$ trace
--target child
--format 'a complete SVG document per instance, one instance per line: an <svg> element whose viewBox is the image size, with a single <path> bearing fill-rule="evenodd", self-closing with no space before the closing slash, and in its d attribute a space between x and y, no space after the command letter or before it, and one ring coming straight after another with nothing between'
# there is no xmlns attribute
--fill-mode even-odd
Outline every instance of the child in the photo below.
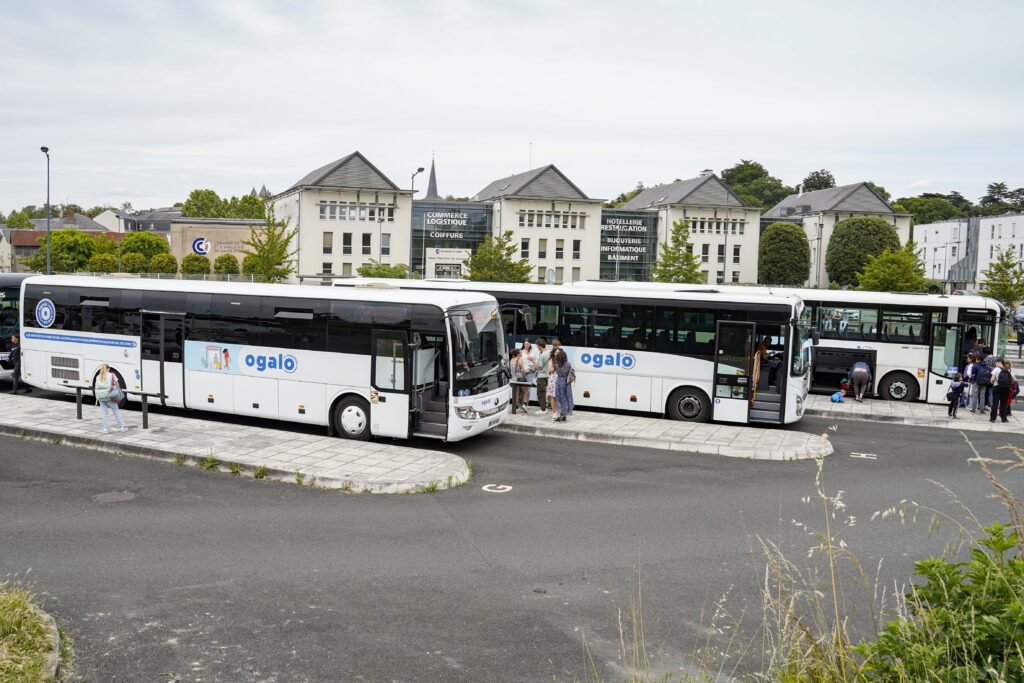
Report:
<svg viewBox="0 0 1024 683"><path fill-rule="evenodd" d="M961 373L957 372L954 377L947 393L947 399L949 400L948 413L949 418L954 420L959 419L957 416L957 411L960 404L961 397L966 386Z"/></svg>
<svg viewBox="0 0 1024 683"><path fill-rule="evenodd" d="M850 388L849 382L847 377L844 377L841 382L839 387L844 396L849 392Z"/></svg>

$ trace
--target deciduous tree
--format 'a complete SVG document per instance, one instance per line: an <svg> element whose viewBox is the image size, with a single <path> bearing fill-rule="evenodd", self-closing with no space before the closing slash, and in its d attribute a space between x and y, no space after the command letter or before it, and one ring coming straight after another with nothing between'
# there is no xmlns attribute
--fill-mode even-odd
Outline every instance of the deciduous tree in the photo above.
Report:
<svg viewBox="0 0 1024 683"><path fill-rule="evenodd" d="M982 281L981 294L996 299L1012 310L1014 305L1024 299L1024 266L1016 259L1013 244L1007 249L999 249L995 259L990 262L989 267L981 271Z"/></svg>
<svg viewBox="0 0 1024 683"><path fill-rule="evenodd" d="M144 254L140 252L126 252L122 251L121 262L121 272L132 273L141 273L148 272L148 260Z"/></svg>
<svg viewBox="0 0 1024 683"><path fill-rule="evenodd" d="M259 266L258 259L255 254L247 253L243 258L241 266L242 274L249 275L256 275Z"/></svg>
<svg viewBox="0 0 1024 683"><path fill-rule="evenodd" d="M721 178L737 195L750 195L756 198L762 207L772 207L786 197L795 192L794 188L784 185L781 180L770 175L767 169L759 163L751 160L742 160L730 168L722 171Z"/></svg>
<svg viewBox="0 0 1024 683"><path fill-rule="evenodd" d="M652 269L652 278L658 282L681 283L702 283L707 280L700 270L700 262L698 258L693 252L692 245L689 240L689 221L684 219L674 221L668 242L661 247L658 259Z"/></svg>
<svg viewBox="0 0 1024 683"><path fill-rule="evenodd" d="M358 267L356 272L360 277L379 278L408 278L408 268L407 264L382 264L371 258L369 264Z"/></svg>
<svg viewBox="0 0 1024 683"><path fill-rule="evenodd" d="M264 217L265 210L263 198L249 194L250 195L242 195L232 207L232 211L225 216L231 218L254 220L261 219Z"/></svg>
<svg viewBox="0 0 1024 683"><path fill-rule="evenodd" d="M216 274L229 275L239 274L239 263L234 254L227 253L219 256L215 259L213 267Z"/></svg>
<svg viewBox="0 0 1024 683"><path fill-rule="evenodd" d="M10 214L10 215L7 219L6 226L11 229L31 229L34 227L25 211L18 211Z"/></svg>
<svg viewBox="0 0 1024 683"><path fill-rule="evenodd" d="M894 251L888 247L879 255L869 255L862 272L858 272L857 276L861 289L871 291L894 292L924 292L928 284L925 274L924 262L920 255L918 247L913 241L909 241L906 245Z"/></svg>
<svg viewBox="0 0 1024 683"><path fill-rule="evenodd" d="M962 217L962 212L946 200L938 198L905 197L897 199L893 206L898 205L905 212L913 215L913 224L929 223Z"/></svg>
<svg viewBox="0 0 1024 683"><path fill-rule="evenodd" d="M192 253L185 256L181 262L181 270L182 274L203 275L210 274L211 270L211 262L207 256Z"/></svg>
<svg viewBox="0 0 1024 683"><path fill-rule="evenodd" d="M879 256L887 247L891 252L900 248L899 238L894 227L879 217L854 217L838 222L834 228L827 247L825 263L827 273L830 280L842 286L854 286L858 284L857 273L863 270L868 260L868 256Z"/></svg>
<svg viewBox="0 0 1024 683"><path fill-rule="evenodd" d="M96 243L90 235L74 229L65 229L50 232L51 272L76 272L86 268L96 249ZM38 240L40 248L33 256L23 259L23 263L33 271L46 272L46 238L44 234Z"/></svg>
<svg viewBox="0 0 1024 683"><path fill-rule="evenodd" d="M514 234L512 231L507 231L496 237L487 236L476 252L463 262L468 271L463 277L469 281L514 282L524 283L530 280L531 267L526 259L514 259L518 245L512 242Z"/></svg>
<svg viewBox="0 0 1024 683"><path fill-rule="evenodd" d="M280 221L276 219L273 204L266 201L264 209L264 226L250 226L251 231L250 238L242 241L249 249L253 259L254 274L262 282L282 282L294 271L294 259L297 249L292 249L291 244L297 233L296 229L288 230L290 219ZM247 255L244 261L250 261Z"/></svg>
<svg viewBox="0 0 1024 683"><path fill-rule="evenodd" d="M197 189L192 191L182 207L182 211L185 216L194 217L204 217L209 218L220 217L224 217L225 202L219 196L216 192L210 189Z"/></svg>
<svg viewBox="0 0 1024 683"><path fill-rule="evenodd" d="M758 282L762 284L799 286L808 280L810 268L810 248L805 234L801 226L790 223L779 222L769 225L764 231L759 241Z"/></svg>
<svg viewBox="0 0 1024 683"><path fill-rule="evenodd" d="M117 271L117 259L114 255L106 253L100 253L92 255L87 265L87 271L97 273L109 273Z"/></svg>
<svg viewBox="0 0 1024 683"><path fill-rule="evenodd" d="M808 192L813 191L831 188L836 186L836 182L834 176L825 168L820 170L811 172L802 180L802 188L804 192Z"/></svg>
<svg viewBox="0 0 1024 683"><path fill-rule="evenodd" d="M122 254L129 252L135 252L142 253L147 259L147 260L160 253L169 253L169 246L167 240L159 235L149 232L134 232L125 236L121 243L121 248Z"/></svg>
<svg viewBox="0 0 1024 683"><path fill-rule="evenodd" d="M871 181L866 181L866 185L876 192L880 196L887 202L889 202L891 198L890 193L882 186L876 184Z"/></svg>

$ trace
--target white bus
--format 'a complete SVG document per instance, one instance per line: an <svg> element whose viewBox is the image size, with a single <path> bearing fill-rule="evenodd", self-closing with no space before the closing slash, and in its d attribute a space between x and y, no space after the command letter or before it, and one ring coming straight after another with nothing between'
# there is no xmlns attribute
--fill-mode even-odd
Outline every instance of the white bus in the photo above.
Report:
<svg viewBox="0 0 1024 683"><path fill-rule="evenodd" d="M1003 356L1011 321L1004 307L996 300L975 295L934 295L859 291L718 285L710 289L724 293L735 292L755 296L800 296L805 303L805 321L813 323L822 340L813 349L810 390L834 392L855 361L865 361L872 370L872 389L875 395L890 400L910 401L920 399L932 403L944 403L949 381L957 371L962 371L968 350L976 344L991 348L996 355ZM603 290L624 286L645 291L707 291L710 286L649 283L578 282L571 287L586 290Z"/></svg>
<svg viewBox="0 0 1024 683"><path fill-rule="evenodd" d="M482 292L496 297L501 308L510 345L520 346L524 339L559 338L578 376L573 393L576 406L664 414L678 420L777 424L794 422L803 415L811 341L811 328L800 323L804 303L796 296L765 297L761 296L639 291L623 289L593 292L561 286L455 281L379 280L341 278L333 280L336 288L366 286L376 282L407 288ZM762 362L755 352L762 341L769 359Z"/></svg>
<svg viewBox="0 0 1024 683"><path fill-rule="evenodd" d="M108 363L126 390L151 394L163 405L324 425L346 438L423 436L456 441L485 431L506 420L512 392L504 368L505 340L495 299L487 295L467 292L421 292L392 289L350 290L284 285L70 276L37 276L25 281L22 288L22 371L29 385L72 393L76 387L91 387L102 362Z"/></svg>

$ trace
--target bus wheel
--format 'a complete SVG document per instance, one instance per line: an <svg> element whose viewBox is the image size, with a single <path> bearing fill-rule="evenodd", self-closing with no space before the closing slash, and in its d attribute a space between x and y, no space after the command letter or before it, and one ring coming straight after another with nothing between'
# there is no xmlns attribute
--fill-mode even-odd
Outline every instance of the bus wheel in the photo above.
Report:
<svg viewBox="0 0 1024 683"><path fill-rule="evenodd" d="M333 417L335 431L342 437L355 440L368 440L370 436L370 408L366 401L361 398L350 396L339 401L336 405Z"/></svg>
<svg viewBox="0 0 1024 683"><path fill-rule="evenodd" d="M884 399L896 401L912 401L917 398L918 390L918 385L916 380L909 374L900 372L896 372L888 375L883 379L880 385L879 390Z"/></svg>
<svg viewBox="0 0 1024 683"><path fill-rule="evenodd" d="M675 420L698 422L705 422L709 420L711 412L711 405L709 399L703 391L692 387L684 387L674 391L670 396L668 404L668 415Z"/></svg>

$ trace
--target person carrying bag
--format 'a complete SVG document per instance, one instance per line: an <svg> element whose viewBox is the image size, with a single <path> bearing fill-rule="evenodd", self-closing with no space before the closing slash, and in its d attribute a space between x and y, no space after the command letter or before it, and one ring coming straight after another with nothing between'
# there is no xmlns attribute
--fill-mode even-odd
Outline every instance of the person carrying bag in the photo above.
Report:
<svg viewBox="0 0 1024 683"><path fill-rule="evenodd" d="M108 415L108 410L113 412L120 431L125 432L129 430L119 413L118 402L124 398L123 390L119 386L116 376L110 372L109 366L105 362L101 367L93 388L95 397L101 409L101 420L104 433L111 433Z"/></svg>

